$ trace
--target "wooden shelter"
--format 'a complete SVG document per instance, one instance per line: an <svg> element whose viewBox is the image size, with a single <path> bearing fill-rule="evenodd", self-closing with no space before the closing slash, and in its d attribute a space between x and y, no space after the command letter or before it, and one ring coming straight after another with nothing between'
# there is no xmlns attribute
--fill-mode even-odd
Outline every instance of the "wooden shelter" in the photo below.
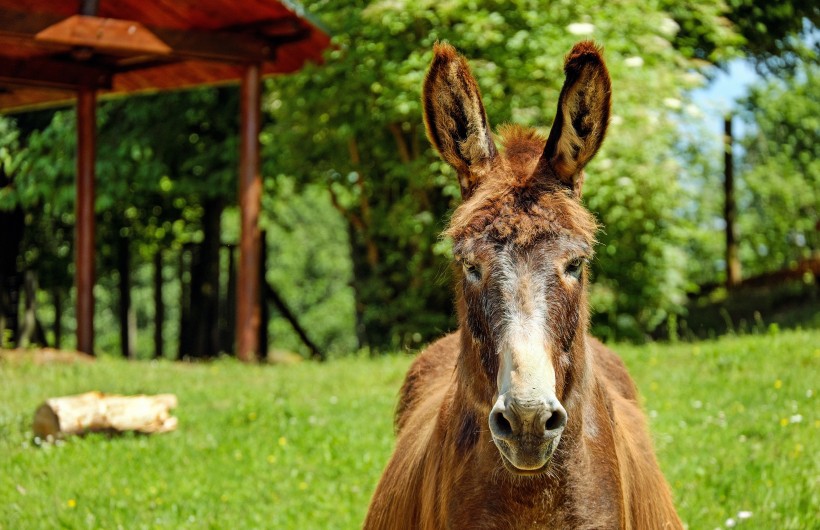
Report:
<svg viewBox="0 0 820 530"><path fill-rule="evenodd" d="M236 306L237 356L252 361L257 354L260 319L260 238L258 226L262 186L259 168L260 81L262 76L295 72L307 61L321 62L322 51L329 45L329 37L284 0L69 0L0 0L0 112L11 112L76 103L78 135L75 246L77 312L77 349L93 354L94 216L96 97L238 82L241 86L239 190L241 233Z"/></svg>

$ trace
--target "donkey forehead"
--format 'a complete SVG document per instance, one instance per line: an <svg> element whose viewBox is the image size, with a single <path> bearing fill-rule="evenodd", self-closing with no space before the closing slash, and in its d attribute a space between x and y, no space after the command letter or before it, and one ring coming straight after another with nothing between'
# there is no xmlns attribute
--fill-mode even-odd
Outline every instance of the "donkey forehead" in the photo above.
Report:
<svg viewBox="0 0 820 530"><path fill-rule="evenodd" d="M557 245L576 248L578 252L589 253L594 244L597 225L593 216L576 200L559 191L543 191L534 186L527 188L511 188L494 193L490 190L479 188L472 198L464 203L455 211L446 234L453 238L457 250L464 254L470 249L475 250L479 247L511 245L520 248L529 248L539 242L554 241Z"/></svg>

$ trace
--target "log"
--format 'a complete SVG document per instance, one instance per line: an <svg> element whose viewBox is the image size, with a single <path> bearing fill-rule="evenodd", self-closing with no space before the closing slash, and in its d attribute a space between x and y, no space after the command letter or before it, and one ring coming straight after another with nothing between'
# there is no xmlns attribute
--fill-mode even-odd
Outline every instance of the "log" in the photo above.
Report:
<svg viewBox="0 0 820 530"><path fill-rule="evenodd" d="M172 394L126 396L109 394L94 391L78 395L53 398L46 400L35 412L33 426L34 434L41 438L62 438L66 436L96 432L120 433L128 431L133 431L149 434L167 432L176 430L178 419L170 414L170 409L177 407L177 397Z"/></svg>

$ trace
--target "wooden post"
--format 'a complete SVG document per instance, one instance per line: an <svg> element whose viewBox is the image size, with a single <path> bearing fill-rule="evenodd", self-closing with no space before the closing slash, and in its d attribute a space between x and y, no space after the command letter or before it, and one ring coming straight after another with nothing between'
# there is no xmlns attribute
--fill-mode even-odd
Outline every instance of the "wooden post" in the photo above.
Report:
<svg viewBox="0 0 820 530"><path fill-rule="evenodd" d="M246 66L241 85L240 122L241 133L239 179L239 201L241 220L240 251L237 284L237 300L236 315L237 337L237 357L247 362L255 361L259 352L260 298L259 272L260 256L260 236L258 222L261 205L262 184L259 169L259 142L258 138L260 115L260 66L256 64Z"/></svg>
<svg viewBox="0 0 820 530"><path fill-rule="evenodd" d="M94 308L93 289L95 274L95 223L94 212L96 109L96 91L91 88L79 89L77 103L77 130L78 134L76 198L75 213L75 266L77 338L77 350L93 355L94 328L93 323Z"/></svg>
<svg viewBox="0 0 820 530"><path fill-rule="evenodd" d="M741 266L738 253L738 241L736 225L736 204L734 191L733 156L732 116L727 116L724 121L725 134L724 139L724 200L725 239L726 283L727 288L733 288L741 282Z"/></svg>

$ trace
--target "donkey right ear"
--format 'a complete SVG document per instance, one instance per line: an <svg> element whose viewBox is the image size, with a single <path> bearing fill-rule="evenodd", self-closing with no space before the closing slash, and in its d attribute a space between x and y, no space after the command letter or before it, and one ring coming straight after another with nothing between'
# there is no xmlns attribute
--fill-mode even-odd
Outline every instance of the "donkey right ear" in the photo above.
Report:
<svg viewBox="0 0 820 530"><path fill-rule="evenodd" d="M465 59L449 44L437 43L434 47L434 57L424 83L423 92L424 116L428 137L445 161L456 169L463 198L467 199L477 187L484 170L497 155L497 150L491 135L478 86Z"/></svg>

